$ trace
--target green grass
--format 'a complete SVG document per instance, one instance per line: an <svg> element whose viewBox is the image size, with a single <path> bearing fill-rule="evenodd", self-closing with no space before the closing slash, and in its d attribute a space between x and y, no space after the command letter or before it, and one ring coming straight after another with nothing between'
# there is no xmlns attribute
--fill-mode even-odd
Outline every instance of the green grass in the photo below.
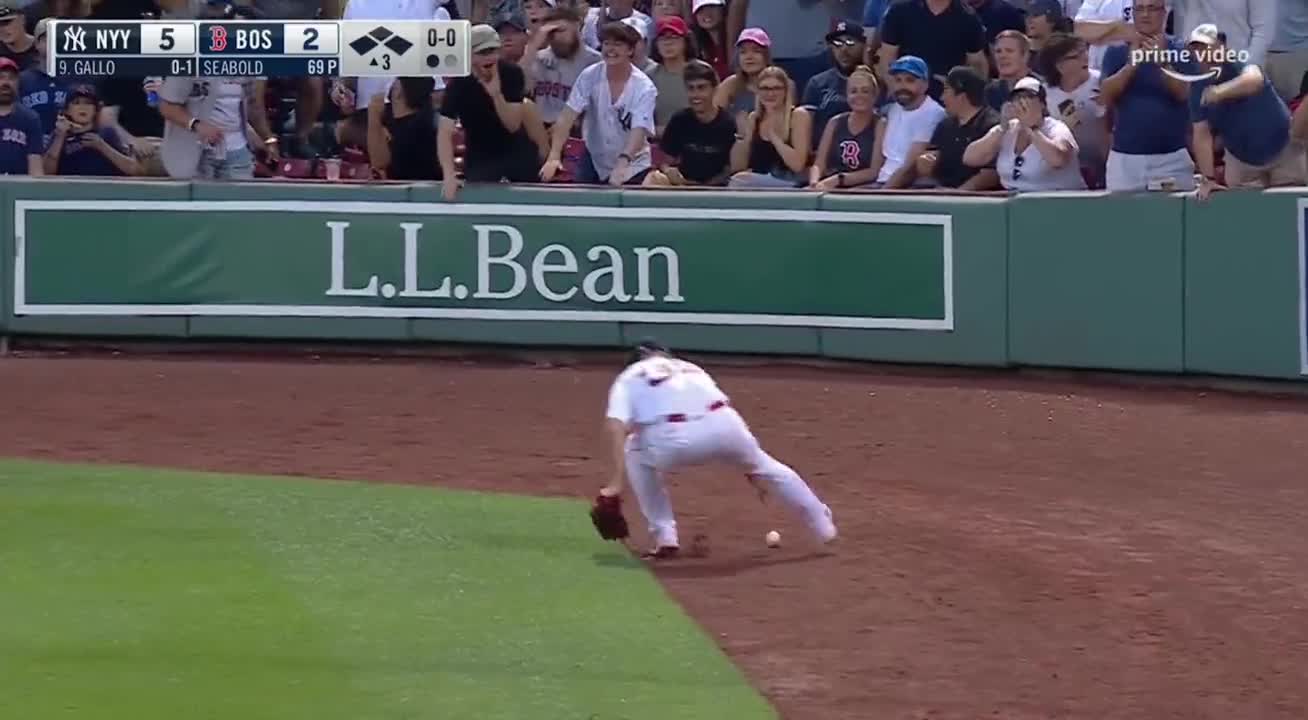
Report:
<svg viewBox="0 0 1308 720"><path fill-rule="evenodd" d="M596 539L580 503L369 484L240 477L136 469L2 462L0 466L0 717L48 720L57 718L290 720L491 719L572 720L719 720L773 718L775 714L712 642L665 595L651 575L619 547Z"/></svg>

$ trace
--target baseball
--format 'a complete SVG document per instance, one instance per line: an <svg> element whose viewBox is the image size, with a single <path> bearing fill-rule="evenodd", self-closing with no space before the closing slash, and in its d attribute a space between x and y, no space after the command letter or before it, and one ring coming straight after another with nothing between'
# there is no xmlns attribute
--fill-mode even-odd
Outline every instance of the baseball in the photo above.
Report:
<svg viewBox="0 0 1308 720"><path fill-rule="evenodd" d="M774 530L768 532L765 537L765 541L768 547L777 547L780 545L781 539L780 533Z"/></svg>

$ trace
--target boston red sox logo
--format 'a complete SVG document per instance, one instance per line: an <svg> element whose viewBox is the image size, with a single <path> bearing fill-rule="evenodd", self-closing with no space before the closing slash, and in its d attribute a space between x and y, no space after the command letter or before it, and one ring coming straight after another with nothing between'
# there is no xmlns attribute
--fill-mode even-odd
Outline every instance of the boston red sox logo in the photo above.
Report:
<svg viewBox="0 0 1308 720"><path fill-rule="evenodd" d="M227 32L225 28L221 26L215 26L210 28L211 36L211 50L215 52L221 52L227 48Z"/></svg>
<svg viewBox="0 0 1308 720"><path fill-rule="evenodd" d="M842 140L839 146L839 154L841 163L848 169L859 169L861 144L854 140Z"/></svg>

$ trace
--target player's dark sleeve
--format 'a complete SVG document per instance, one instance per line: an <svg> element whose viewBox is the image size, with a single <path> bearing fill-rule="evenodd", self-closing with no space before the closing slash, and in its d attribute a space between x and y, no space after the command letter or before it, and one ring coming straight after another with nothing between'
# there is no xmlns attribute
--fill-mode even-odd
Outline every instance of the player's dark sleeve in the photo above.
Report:
<svg viewBox="0 0 1308 720"><path fill-rule="evenodd" d="M515 64L501 63L500 68L501 89L506 101L513 103L519 103L523 101L525 96L525 74L521 67Z"/></svg>
<svg viewBox="0 0 1308 720"><path fill-rule="evenodd" d="M447 83L443 94L440 115L453 120L457 120L461 117L462 109L462 96L465 85L462 78L452 78Z"/></svg>

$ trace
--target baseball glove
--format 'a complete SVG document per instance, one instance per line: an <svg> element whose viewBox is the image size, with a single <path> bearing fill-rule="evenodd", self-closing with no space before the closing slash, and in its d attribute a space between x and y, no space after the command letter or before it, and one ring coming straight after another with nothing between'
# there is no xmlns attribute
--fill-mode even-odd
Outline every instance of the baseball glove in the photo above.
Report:
<svg viewBox="0 0 1308 720"><path fill-rule="evenodd" d="M596 499L590 512L591 520L602 539L607 540L623 540L630 536L627 522L622 512L621 496L606 496L601 494Z"/></svg>

